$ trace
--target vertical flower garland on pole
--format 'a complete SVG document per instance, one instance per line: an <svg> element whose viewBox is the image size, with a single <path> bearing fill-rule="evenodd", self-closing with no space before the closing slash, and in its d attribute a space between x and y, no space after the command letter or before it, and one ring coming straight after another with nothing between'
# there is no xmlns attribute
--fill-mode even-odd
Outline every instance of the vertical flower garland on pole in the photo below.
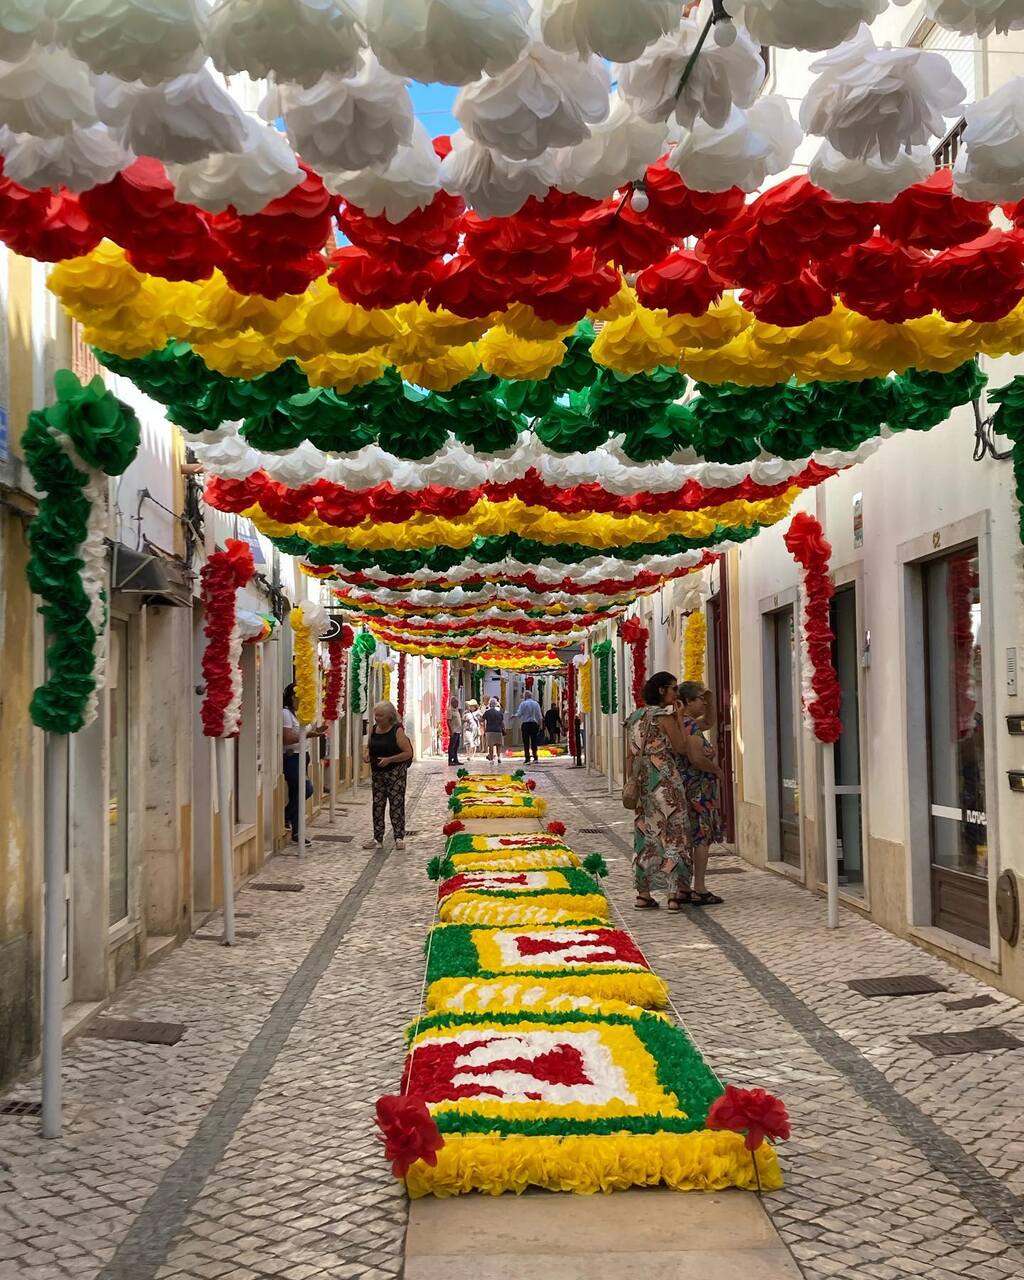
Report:
<svg viewBox="0 0 1024 1280"><path fill-rule="evenodd" d="M407 655L403 653L399 655L397 677L397 707L400 721L404 724L406 708L407 686Z"/></svg>
<svg viewBox="0 0 1024 1280"><path fill-rule="evenodd" d="M695 610L687 616L684 634L683 659L683 680L698 683L703 682L706 650L706 620L702 610Z"/></svg>
<svg viewBox="0 0 1024 1280"><path fill-rule="evenodd" d="M603 715L613 715L618 709L617 695L613 655L613 643L609 638L593 644L592 654L598 661L598 681L600 704Z"/></svg>
<svg viewBox="0 0 1024 1280"><path fill-rule="evenodd" d="M646 678L647 643L649 638L649 630L643 627L638 617L631 617L620 626L620 635L623 641L630 645L632 661L632 691L634 706L638 708L643 705L643 688Z"/></svg>
<svg viewBox="0 0 1024 1280"><path fill-rule="evenodd" d="M298 833L298 857L303 857L305 850L306 805L307 733L308 727L316 722L318 709L318 678L316 645L330 628L330 621L322 605L312 600L306 600L291 610L290 621L294 635L294 652L293 659L296 689L296 715L299 722Z"/></svg>
<svg viewBox="0 0 1024 1280"><path fill-rule="evenodd" d="M330 820L333 825L335 819L336 794L340 781L339 761L340 749L339 720L346 670L346 651L353 644L354 634L351 627L346 624L342 626L340 636L328 642L329 665L324 704L324 721L331 726L330 759L331 763L330 808Z"/></svg>
<svg viewBox="0 0 1024 1280"><path fill-rule="evenodd" d="M31 590L41 597L46 639L46 681L33 692L30 708L32 723L49 734L45 755L44 802L44 912L42 1066L42 1135L48 1138L60 1136L62 1125L61 1077L64 892L68 774L68 736L91 724L98 712L98 694L105 676L107 477L122 474L136 456L141 430L134 412L111 395L98 377L84 387L70 371L60 370L54 378L57 403L30 415L21 440L26 462L42 498L28 534L30 548L27 575Z"/></svg>
<svg viewBox="0 0 1024 1280"><path fill-rule="evenodd" d="M566 668L566 729L568 749L577 766L581 764L576 722L577 684L577 666L571 661Z"/></svg>
<svg viewBox="0 0 1024 1280"><path fill-rule="evenodd" d="M447 752L450 741L450 732L448 724L448 707L450 694L449 687L449 665L447 659L441 659L441 746L443 751Z"/></svg>
<svg viewBox="0 0 1024 1280"><path fill-rule="evenodd" d="M240 662L242 638L237 611L237 591L251 579L254 571L253 555L248 544L234 539L227 539L225 550L213 552L201 571L201 601L205 612L204 631L207 641L202 660L205 694L201 709L204 735L213 739L217 782L222 899L223 945L235 945L233 838L230 797L233 771L230 766L230 740L237 737L241 723L242 681Z"/></svg>
<svg viewBox="0 0 1024 1280"><path fill-rule="evenodd" d="M369 669L369 659L376 649L376 640L368 631L362 630L354 637L350 669L349 703L351 712L351 751L353 762L353 774L352 785L353 795L358 789L360 779L362 714L364 709L365 679Z"/></svg>
<svg viewBox="0 0 1024 1280"><path fill-rule="evenodd" d="M840 712L841 692L833 661L834 636L830 624L830 605L834 590L829 574L831 546L825 539L820 521L808 514L799 512L793 519L784 539L786 547L804 571L804 599L801 638L803 705L805 721L823 748L826 863L828 895L828 927L838 927L838 871L836 841L835 775L834 745L842 731Z"/></svg>

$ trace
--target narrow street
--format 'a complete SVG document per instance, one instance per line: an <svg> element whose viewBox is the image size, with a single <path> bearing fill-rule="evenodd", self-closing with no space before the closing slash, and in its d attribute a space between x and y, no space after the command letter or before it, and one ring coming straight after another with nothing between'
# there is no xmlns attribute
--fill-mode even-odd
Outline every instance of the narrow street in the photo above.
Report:
<svg viewBox="0 0 1024 1280"><path fill-rule="evenodd" d="M404 1275L408 1205L374 1138L373 1101L398 1085L405 1027L415 1019L423 989L423 943L433 915L433 888L422 868L440 849L448 769L432 761L414 766L409 789L410 834L405 850L364 851L370 809L364 792L330 825L316 824L312 855L275 857L238 892L240 943L233 951L216 944L217 920L117 993L107 1015L184 1025L179 1043L168 1047L79 1037L69 1045L65 1070L66 1133L61 1141L43 1142L36 1117L0 1114L0 1277L4 1280L255 1280L367 1280ZM607 885L614 909L670 986L675 1009L720 1077L730 1083L764 1086L787 1101L794 1137L780 1151L787 1187L765 1198L766 1210L806 1280L919 1277L997 1280L1024 1275L1024 1155L1024 1054L1010 1050L938 1056L912 1037L986 1027L1024 1037L1024 1008L847 910L835 934L827 934L823 902L787 880L715 851L712 883L727 901L718 908L638 914L630 910L630 819L602 778L550 759L530 771L577 852L601 851L612 869ZM851 979L927 974L945 989L929 995L871 999L849 988ZM38 1100L39 1079L26 1076L3 1101ZM550 1196L568 1231L580 1200ZM536 1275L524 1240L521 1276ZM476 1211L472 1197L458 1206L470 1224ZM257 888L299 884L299 892Z"/></svg>

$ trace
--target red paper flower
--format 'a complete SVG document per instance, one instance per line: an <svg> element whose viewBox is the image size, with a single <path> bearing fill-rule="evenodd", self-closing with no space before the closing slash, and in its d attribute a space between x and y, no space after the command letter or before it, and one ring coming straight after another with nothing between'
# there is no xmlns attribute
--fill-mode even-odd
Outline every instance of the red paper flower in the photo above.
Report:
<svg viewBox="0 0 1024 1280"><path fill-rule="evenodd" d="M330 257L329 281L346 301L371 309L385 309L404 303L421 301L427 293L444 276L444 265L440 258L426 259L418 267L409 267L394 259L352 245L336 250Z"/></svg>
<svg viewBox="0 0 1024 1280"><path fill-rule="evenodd" d="M637 214L629 204L624 205L619 200L605 202L580 216L579 221L581 243L591 246L598 261L611 262L625 271L636 271L664 258L673 245L674 238L647 219L646 215Z"/></svg>
<svg viewBox="0 0 1024 1280"><path fill-rule="evenodd" d="M529 779L526 784L527 788L531 791L535 791L537 785L535 779Z"/></svg>
<svg viewBox="0 0 1024 1280"><path fill-rule="evenodd" d="M959 244L938 254L922 272L921 296L948 320L986 322L1000 319L1011 311L1024 297L1024 237L1018 232L1008 233L993 229L966 244Z"/></svg>
<svg viewBox="0 0 1024 1280"><path fill-rule="evenodd" d="M667 157L663 156L655 164L648 167L644 179L644 188L649 200L649 207L646 216L649 222L677 240L692 236L698 237L713 229L725 226L741 213L745 202L744 192L734 187L724 192L714 193L695 191L687 187L679 175L667 166Z"/></svg>
<svg viewBox="0 0 1024 1280"><path fill-rule="evenodd" d="M1002 205L1002 211L1009 220L1019 229L1024 227L1024 199L1013 203Z"/></svg>
<svg viewBox="0 0 1024 1280"><path fill-rule="evenodd" d="M418 256L422 259L456 252L466 206L461 198L439 191L425 208L417 210L399 222L390 222L384 215L371 216L353 205L346 206L338 216L339 226L354 244L368 250L385 252L410 264Z"/></svg>
<svg viewBox="0 0 1024 1280"><path fill-rule="evenodd" d="M472 257L461 253L447 263L444 277L427 294L426 300L431 310L444 309L466 319L481 319L494 312L504 310L509 300L507 286L489 276Z"/></svg>
<svg viewBox="0 0 1024 1280"><path fill-rule="evenodd" d="M103 231L90 220L77 195L62 189L58 193L47 190L32 192L3 176L3 158L0 156L0 237L15 253L42 261L54 262L87 254L98 245L103 236Z"/></svg>
<svg viewBox="0 0 1024 1280"><path fill-rule="evenodd" d="M623 622L620 628L620 637L632 648L632 692L635 707L643 706L642 690L646 679L647 645L650 633L640 622L638 618L634 616Z"/></svg>
<svg viewBox="0 0 1024 1280"><path fill-rule="evenodd" d="M823 742L835 742L843 731L840 716L841 692L833 661L834 634L830 624L830 603L835 590L829 576L829 562L832 550L831 545L825 540L820 522L813 516L801 512L794 517L784 537L785 544L796 562L804 569L806 601L803 622L803 632L811 669L811 686L814 698L805 704L816 738Z"/></svg>
<svg viewBox="0 0 1024 1280"><path fill-rule="evenodd" d="M572 260L572 250L579 230L573 222L546 224L535 218L516 216L504 218L482 219L471 213L465 217L465 252L473 257L484 271L503 281L527 285L550 275L565 272Z"/></svg>
<svg viewBox="0 0 1024 1280"><path fill-rule="evenodd" d="M953 193L952 170L940 167L923 182L915 184L899 194L892 202L878 207L878 223L882 234L899 243L924 249L943 249L967 242L985 234L990 228L990 216L993 206L988 203L968 200Z"/></svg>
<svg viewBox="0 0 1024 1280"><path fill-rule="evenodd" d="M554 820L547 824L547 831L552 834L560 836L565 834L566 830L566 826L562 821Z"/></svg>
<svg viewBox="0 0 1024 1280"><path fill-rule="evenodd" d="M778 283L769 283L756 289L743 290L739 301L761 321L783 327L795 327L829 314L833 308L834 302L832 292L821 284L810 268L804 268L796 279Z"/></svg>
<svg viewBox="0 0 1024 1280"><path fill-rule="evenodd" d="M208 641L201 661L206 690L201 712L205 735L209 737L236 737L240 727L241 679L238 664L231 659L231 641L236 625L236 591L252 577L255 568L249 544L228 538L225 550L214 552L201 570L201 598L205 613L204 633Z"/></svg>
<svg viewBox="0 0 1024 1280"><path fill-rule="evenodd" d="M871 203L859 203L840 199L817 187L804 175L797 175L769 188L748 207L761 242L769 253L798 253L801 262L823 260L864 239L873 232L878 216L878 206Z"/></svg>
<svg viewBox="0 0 1024 1280"><path fill-rule="evenodd" d="M423 1099L403 1095L386 1095L378 1099L376 1106L376 1123L380 1131L379 1139L384 1145L386 1158L390 1161L395 1178L404 1178L411 1167L421 1158L426 1165L437 1166L437 1153L446 1145Z"/></svg>
<svg viewBox="0 0 1024 1280"><path fill-rule="evenodd" d="M457 784L453 779L445 784L445 791L447 795L452 795L456 788Z"/></svg>
<svg viewBox="0 0 1024 1280"><path fill-rule="evenodd" d="M607 264L599 265L592 250L579 250L572 253L569 265L563 272L536 280L528 286L519 286L516 290L516 299L531 306L539 318L553 323L568 325L580 319L589 311L597 311L606 306L621 288L621 278L617 270Z"/></svg>
<svg viewBox="0 0 1024 1280"><path fill-rule="evenodd" d="M845 306L872 319L893 323L924 316L932 307L921 295L919 287L922 274L929 261L928 255L921 250L895 243L877 234L858 245L851 246L827 263L819 263L815 270L820 280L838 295Z"/></svg>
<svg viewBox="0 0 1024 1280"><path fill-rule="evenodd" d="M465 829L465 824L458 819L447 822L442 829L443 833L446 837L451 836Z"/></svg>
<svg viewBox="0 0 1024 1280"><path fill-rule="evenodd" d="M776 1141L786 1141L790 1136L789 1118L783 1101L760 1088L742 1089L728 1084L724 1093L712 1104L707 1117L707 1128L714 1130L725 1130L745 1134L745 1147L754 1153L767 1138Z"/></svg>
<svg viewBox="0 0 1024 1280"><path fill-rule="evenodd" d="M653 309L665 309L669 315L686 314L697 316L704 314L712 304L720 300L724 285L691 249L679 249L641 272L637 277L636 288L638 298L643 305Z"/></svg>
<svg viewBox="0 0 1024 1280"><path fill-rule="evenodd" d="M800 251L796 245L789 245L773 255L761 241L755 220L748 206L728 226L708 232L698 243L695 249L696 256L707 264L713 274L730 285L756 288L773 281L784 281L792 278L799 270Z"/></svg>

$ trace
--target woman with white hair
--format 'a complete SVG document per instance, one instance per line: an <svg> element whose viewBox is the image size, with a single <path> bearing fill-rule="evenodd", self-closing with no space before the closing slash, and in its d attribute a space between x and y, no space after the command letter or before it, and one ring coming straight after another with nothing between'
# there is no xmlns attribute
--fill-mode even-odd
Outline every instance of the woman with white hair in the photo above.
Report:
<svg viewBox="0 0 1024 1280"><path fill-rule="evenodd" d="M396 849L405 849L405 798L408 770L414 754L411 742L400 722L397 710L391 702L378 702L373 709L373 722L367 744L364 748L363 758L370 763L372 798L373 838L365 843L364 848L383 848L386 809L390 805L390 816Z"/></svg>

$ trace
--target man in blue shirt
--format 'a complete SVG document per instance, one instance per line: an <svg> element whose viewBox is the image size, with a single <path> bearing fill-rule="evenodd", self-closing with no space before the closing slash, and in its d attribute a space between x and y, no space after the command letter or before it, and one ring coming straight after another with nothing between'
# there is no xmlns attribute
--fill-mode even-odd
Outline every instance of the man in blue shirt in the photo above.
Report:
<svg viewBox="0 0 1024 1280"><path fill-rule="evenodd" d="M540 705L529 693L521 702L513 717L520 719L524 752L524 762L530 762L532 753L532 762L538 762L537 749L542 722L542 711Z"/></svg>

